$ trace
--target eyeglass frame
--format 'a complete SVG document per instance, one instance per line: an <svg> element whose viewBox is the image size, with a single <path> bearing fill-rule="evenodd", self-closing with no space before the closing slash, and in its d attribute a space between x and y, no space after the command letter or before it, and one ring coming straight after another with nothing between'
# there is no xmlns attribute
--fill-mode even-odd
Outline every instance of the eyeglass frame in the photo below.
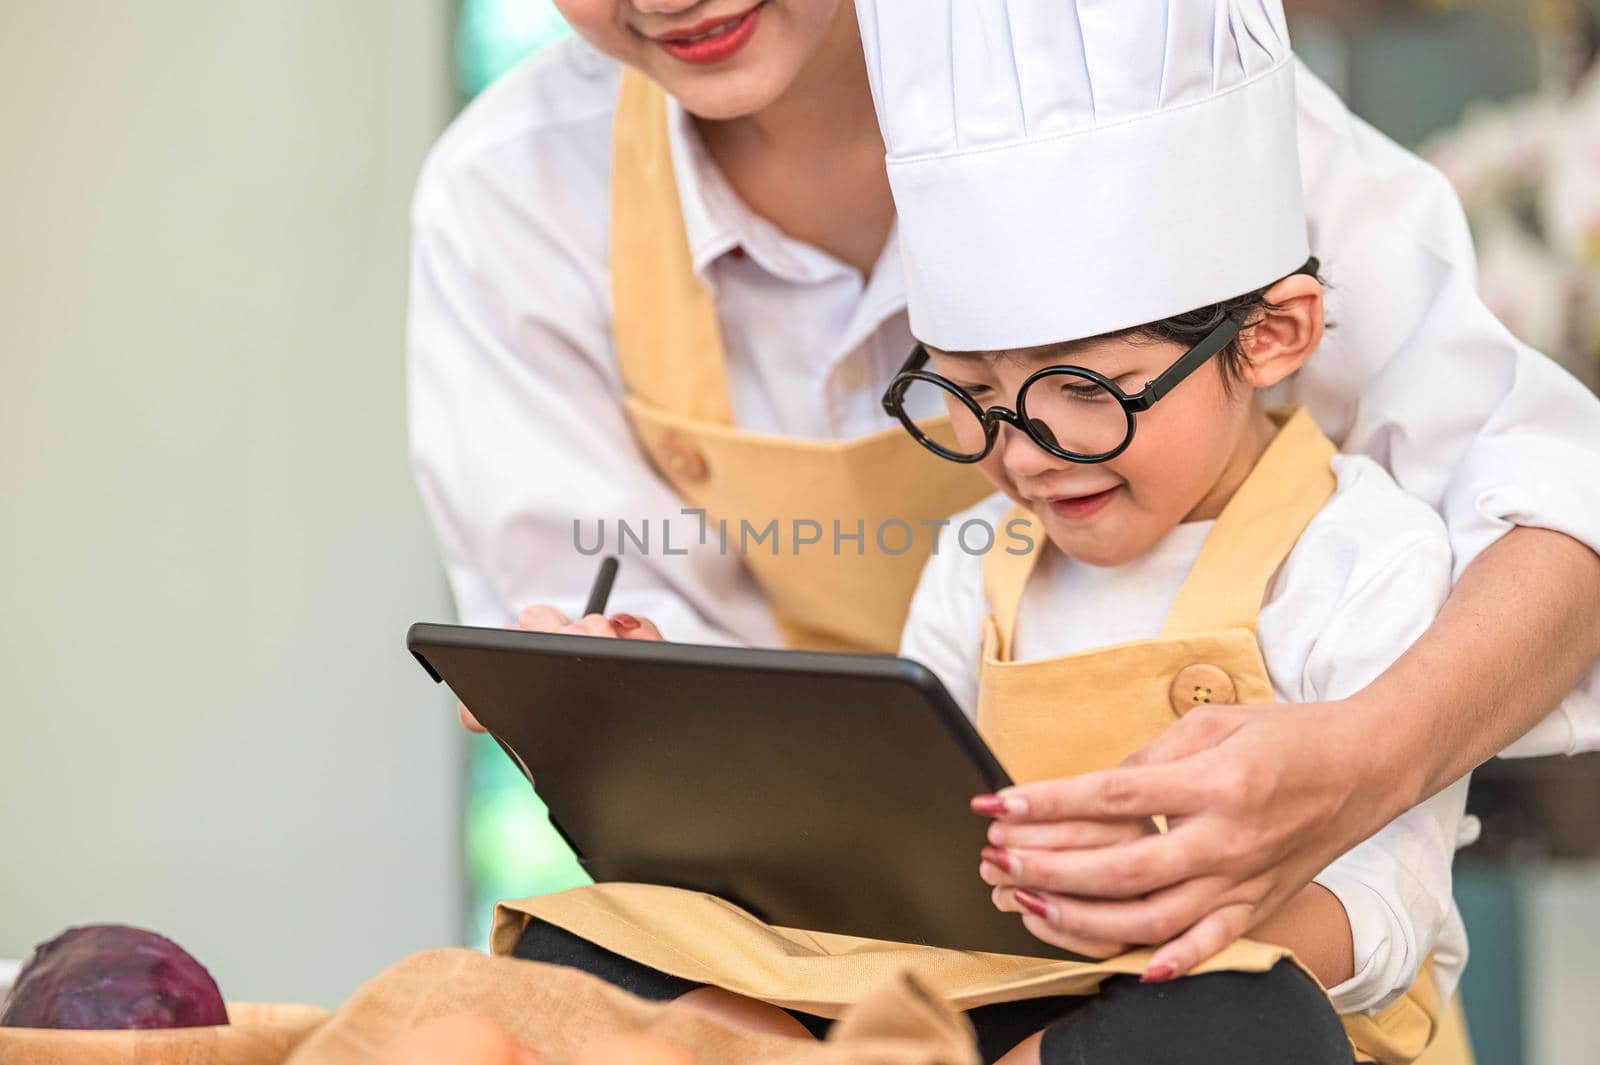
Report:
<svg viewBox="0 0 1600 1065"><path fill-rule="evenodd" d="M1134 440L1138 414L1149 410L1196 370L1226 348L1241 332L1245 324L1228 315L1183 355L1136 394L1129 396L1114 381L1087 367L1065 364L1044 367L1029 376L1017 391L1017 411L1004 406L981 407L965 389L938 374L920 368L930 359L926 346L919 342L885 391L880 402L886 414L897 419L919 443L942 458L964 464L980 463L992 453L1002 421L1009 423L1047 453L1078 464L1097 464L1112 460L1125 452ZM1039 436L1026 416L1025 396L1032 385L1051 376L1072 376L1087 379L1101 386L1119 403L1128 424L1124 442L1111 451L1090 455L1070 452ZM961 400L985 430L985 448L975 456L952 453L921 431L901 402L905 391L918 380L929 382ZM1316 276L1320 266L1314 257L1295 273Z"/></svg>

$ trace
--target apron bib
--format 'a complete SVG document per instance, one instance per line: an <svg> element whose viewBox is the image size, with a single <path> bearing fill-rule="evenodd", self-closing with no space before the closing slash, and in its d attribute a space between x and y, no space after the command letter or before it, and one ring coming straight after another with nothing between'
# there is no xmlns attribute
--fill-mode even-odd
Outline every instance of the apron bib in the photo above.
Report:
<svg viewBox="0 0 1600 1065"><path fill-rule="evenodd" d="M990 495L993 489L975 469L940 460L897 425L851 441L819 441L746 431L735 426L713 296L694 273L670 153L666 96L659 86L630 69L624 72L614 128L611 257L614 333L618 360L628 395L625 406L637 439L654 466L690 506L704 508L709 531L726 521L728 543L738 548L742 521L751 529L744 561L764 592L788 646L814 650L891 652L895 650L912 593L933 542L918 520L948 517ZM813 521L821 542L794 549L796 521ZM930 430L948 437L948 417ZM773 536L756 541L775 519Z"/></svg>

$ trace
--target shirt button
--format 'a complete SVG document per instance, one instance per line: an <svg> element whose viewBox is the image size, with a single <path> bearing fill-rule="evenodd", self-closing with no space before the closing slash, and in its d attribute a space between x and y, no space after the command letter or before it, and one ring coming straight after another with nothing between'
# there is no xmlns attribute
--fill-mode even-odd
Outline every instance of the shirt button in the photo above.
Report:
<svg viewBox="0 0 1600 1065"><path fill-rule="evenodd" d="M703 454L686 438L677 432L669 432L662 439L660 445L660 460L665 470L675 482L695 484L704 482L709 477L709 469Z"/></svg>
<svg viewBox="0 0 1600 1065"><path fill-rule="evenodd" d="M1180 716L1200 705L1209 704L1231 705L1236 702L1237 696L1235 684L1229 675L1218 667L1208 664L1192 664L1180 670L1174 678L1170 691L1170 696L1173 709Z"/></svg>

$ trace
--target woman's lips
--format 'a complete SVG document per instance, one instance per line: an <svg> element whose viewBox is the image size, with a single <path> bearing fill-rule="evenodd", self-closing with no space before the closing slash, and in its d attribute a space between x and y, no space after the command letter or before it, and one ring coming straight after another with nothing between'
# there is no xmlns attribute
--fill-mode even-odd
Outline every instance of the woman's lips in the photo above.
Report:
<svg viewBox="0 0 1600 1065"><path fill-rule="evenodd" d="M1063 518L1070 520L1082 520L1092 516L1104 508L1112 499L1121 486L1119 485L1090 495L1050 500L1050 506L1054 513Z"/></svg>
<svg viewBox="0 0 1600 1065"><path fill-rule="evenodd" d="M668 54L684 62L697 65L713 64L724 61L742 49L755 34L762 4L758 4L740 15L707 21L654 39Z"/></svg>

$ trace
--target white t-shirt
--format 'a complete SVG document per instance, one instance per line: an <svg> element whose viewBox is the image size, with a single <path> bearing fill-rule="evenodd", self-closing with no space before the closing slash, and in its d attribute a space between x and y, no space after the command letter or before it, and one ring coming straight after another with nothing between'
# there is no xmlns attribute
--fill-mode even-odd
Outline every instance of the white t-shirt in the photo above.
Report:
<svg viewBox="0 0 1600 1065"><path fill-rule="evenodd" d="M1305 531L1273 580L1259 615L1258 636L1275 694L1282 703L1332 700L1352 695L1380 674L1428 627L1449 593L1453 558L1443 522L1428 506L1403 492L1382 468L1365 457L1339 455L1334 460L1338 489ZM1465 961L1467 942L1451 894L1451 863L1456 846L1470 839L1475 829L1463 815L1468 779L1462 778L1346 854L1315 878L1343 902L1353 933L1355 976L1331 991L1336 1010L1347 1013L1384 1006L1411 984L1425 956L1435 950L1437 976L1452 991ZM1014 639L1014 661L1048 658L1157 635L1214 522L1182 523L1147 555L1119 567L1096 567L1074 561L1048 546L1023 592ZM982 621L990 612L982 584L983 556L959 549L952 531L973 518L1000 529L1012 502L995 495L956 518L922 574L900 651L932 669L970 716L976 716Z"/></svg>
<svg viewBox="0 0 1600 1065"><path fill-rule="evenodd" d="M575 38L531 59L474 100L433 149L415 192L408 376L411 456L421 498L435 528L460 617L468 624L510 625L524 605L551 602L571 613L582 606L595 562L575 548L576 523L593 545L597 521L651 522L655 544L669 521L674 545L697 544L698 522L640 452L622 412L623 388L612 343L609 262L610 140L620 67ZM1459 204L1441 175L1352 116L1327 87L1301 69L1298 82L1302 164L1313 247L1329 279L1330 332L1322 350L1272 401L1304 404L1345 452L1368 454L1392 471L1402 486L1446 515L1459 569L1514 522L1561 529L1600 549L1600 403L1547 359L1514 342L1476 297L1473 252ZM816 439L850 439L891 426L878 397L911 348L895 239L891 237L869 279L817 249L784 235L742 203L710 160L685 113L673 102L668 113L676 176L695 270L715 294L736 420L743 428ZM613 598L616 607L653 618L671 639L774 645L779 639L764 598L737 555L710 544L678 554L626 554ZM1518 747L1528 754L1600 748L1599 672Z"/></svg>

